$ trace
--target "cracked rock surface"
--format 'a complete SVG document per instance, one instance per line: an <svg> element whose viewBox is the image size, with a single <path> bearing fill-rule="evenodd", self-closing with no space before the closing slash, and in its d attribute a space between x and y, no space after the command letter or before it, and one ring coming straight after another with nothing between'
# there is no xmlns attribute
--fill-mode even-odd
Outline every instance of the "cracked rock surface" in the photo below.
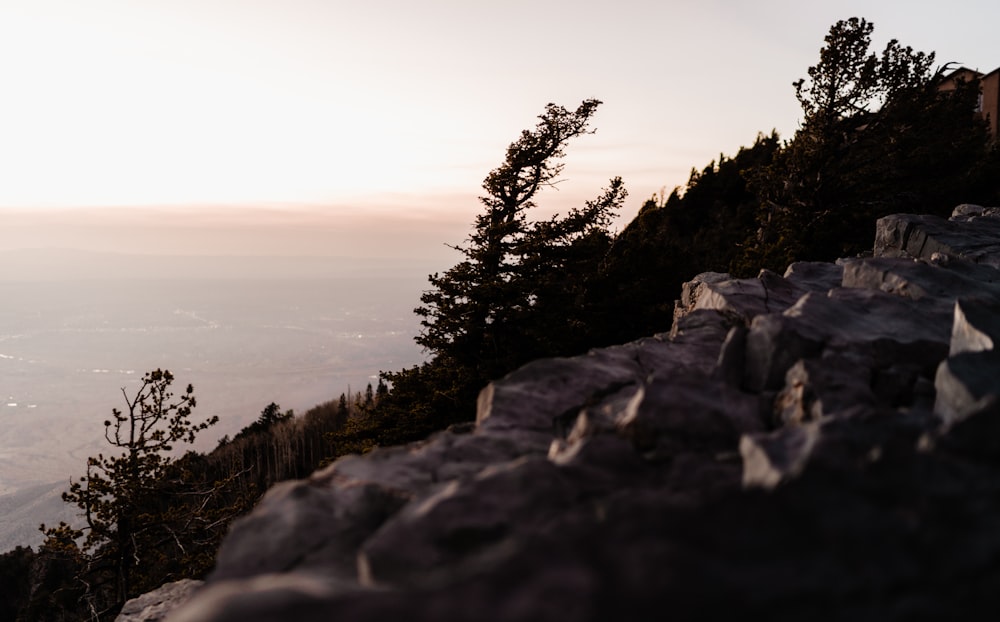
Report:
<svg viewBox="0 0 1000 622"><path fill-rule="evenodd" d="M445 430L419 443L342 458L305 480L280 484L230 530L206 584L168 619L172 622L304 620L541 620L582 621L722 618L736 612L753 620L901 620L993 617L1000 608L1000 351L1000 220L995 209L960 206L951 220L899 214L879 220L875 257L792 264L783 276L764 271L754 280L707 272L686 285L669 332L575 357L534 361L482 390L475 423Z"/></svg>

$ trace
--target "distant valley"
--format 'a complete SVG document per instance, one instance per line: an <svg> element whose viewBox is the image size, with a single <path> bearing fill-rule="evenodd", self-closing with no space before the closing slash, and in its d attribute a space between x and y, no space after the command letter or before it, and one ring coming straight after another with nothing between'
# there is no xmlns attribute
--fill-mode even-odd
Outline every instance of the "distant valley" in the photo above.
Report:
<svg viewBox="0 0 1000 622"><path fill-rule="evenodd" d="M232 435L257 417L270 401L300 413L347 390L361 391L383 370L394 370L420 363L422 355L412 340L420 326L413 312L429 271L438 267L396 260L276 257L189 257L123 256L86 252L4 251L0 260L0 442L0 550L35 530L38 521L58 521L60 516L47 516L59 503L51 484L83 473L86 457L107 450L102 423L123 401L121 390L133 391L145 370L170 368L181 387L193 383L197 399L196 418L218 415L221 423L203 434L194 449L210 450L223 435ZM33 278L19 277L17 264L31 260Z"/></svg>

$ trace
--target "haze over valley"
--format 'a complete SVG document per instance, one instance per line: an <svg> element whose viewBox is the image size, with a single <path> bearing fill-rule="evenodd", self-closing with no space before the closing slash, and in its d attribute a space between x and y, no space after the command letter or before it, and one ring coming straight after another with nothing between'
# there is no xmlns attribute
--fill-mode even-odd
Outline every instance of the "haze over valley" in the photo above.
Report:
<svg viewBox="0 0 1000 622"><path fill-rule="evenodd" d="M60 228L30 227L36 247L16 248L15 224L30 222L29 214L4 215L6 237L0 235L0 469L0 543L8 529L35 535L38 520L50 520L60 503L52 485L83 473L87 457L108 450L101 423L124 404L121 388L133 393L144 372L163 367L175 373L177 391L193 383L197 400L195 419L219 415L220 423L201 435L194 449L208 451L224 435L231 436L255 419L271 401L299 413L348 391L363 391L381 370L397 370L424 360L413 338L420 326L413 312L429 273L447 267L450 252L441 242L451 232L436 230L424 236L412 223L405 243L381 243L356 232L347 250L355 255L314 254L323 249L307 242L317 231L295 223L296 213L270 226L250 216L242 228L211 224L208 210L199 217L192 212L187 226L197 237L162 228L151 255L133 244L143 233L137 226L100 229L108 241L120 236L128 252L58 247ZM88 221L87 209L62 215L61 228ZM38 495L48 498L47 507L35 516L29 512ZM215 240L231 254L209 254ZM297 247L282 243L283 235L305 241ZM150 228L157 221L146 211Z"/></svg>

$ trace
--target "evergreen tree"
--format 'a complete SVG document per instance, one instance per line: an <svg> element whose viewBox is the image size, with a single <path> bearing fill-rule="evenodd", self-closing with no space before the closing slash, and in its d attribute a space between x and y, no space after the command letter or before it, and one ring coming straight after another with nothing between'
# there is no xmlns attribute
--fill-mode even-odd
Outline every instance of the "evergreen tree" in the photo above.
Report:
<svg viewBox="0 0 1000 622"><path fill-rule="evenodd" d="M175 460L171 455L175 443L192 443L197 433L217 423L217 416L195 424L190 418L196 403L191 384L176 400L170 388L175 378L169 371L157 369L144 375L138 391L131 397L123 387L126 410L113 409L113 419L105 421L105 440L121 454L88 458L86 475L71 484L63 499L78 506L86 523L81 531L64 524L43 530L48 537L47 545L71 549L75 540L85 536L83 549L89 556L85 572L91 606L100 618L113 613L128 599L161 583L154 570L157 564L185 556L190 534L202 526L198 509L178 504L172 494L196 495L214 492L192 490L176 479L182 475L173 468ZM103 584L104 577L111 577L110 584ZM143 579L149 575L155 577L150 582Z"/></svg>
<svg viewBox="0 0 1000 622"><path fill-rule="evenodd" d="M346 422L349 414L349 411L346 393L341 393L338 402L336 417L338 424L342 424Z"/></svg>
<svg viewBox="0 0 1000 622"><path fill-rule="evenodd" d="M549 103L533 130L525 130L507 149L503 164L488 174L483 183L482 209L466 242L456 248L464 258L448 271L428 277L432 288L424 293L416 312L421 318L422 331L415 340L432 355L428 362L402 371L381 373L388 394L378 400L364 434L352 433L348 446L364 448L416 440L437 429L473 418L476 397L484 385L536 357L579 353L590 345L590 332L605 320L605 301L595 298L593 285L614 239L606 228L627 195L621 178L614 178L598 198L562 216L532 222L528 217L540 189L557 184L565 147L572 138L592 132L587 127L600 102L590 98L572 110Z"/></svg>
<svg viewBox="0 0 1000 622"><path fill-rule="evenodd" d="M554 184L564 165L559 161L569 140L587 132L590 119L601 102L592 99L584 101L574 112L549 103L534 130L524 130L519 139L508 147L504 163L488 175L482 185L488 194L480 199L485 209L476 219L473 232L465 245L458 247L465 259L446 272L430 276L431 290L424 293L416 313L422 317L422 332L415 340L436 357L464 373L468 383L480 385L510 370L513 337L524 335L520 330L525 317L530 315L551 281L544 283L538 279L550 260L557 271L567 265L559 256L568 249L580 251L587 236L605 231L612 213L626 196L620 179L614 179L603 197L566 217L532 225L525 214L535 206L535 196L540 189Z"/></svg>
<svg viewBox="0 0 1000 622"><path fill-rule="evenodd" d="M944 94L937 87L940 75L931 71L935 55L917 52L892 39L879 56L871 50L872 23L855 17L832 25L816 65L808 68L808 77L793 83L805 117L798 132L770 165L752 172L752 185L760 199L758 230L747 242L741 265L781 269L794 260L829 260L871 249L876 218L899 210L947 214L957 202L989 200L995 195L996 152L991 152L985 124L972 115L978 85L969 84Z"/></svg>
<svg viewBox="0 0 1000 622"><path fill-rule="evenodd" d="M237 439L250 434L255 434L263 432L282 422L291 420L295 415L293 410L289 410L282 412L278 404L271 402L261 412L257 420L242 429L235 437Z"/></svg>

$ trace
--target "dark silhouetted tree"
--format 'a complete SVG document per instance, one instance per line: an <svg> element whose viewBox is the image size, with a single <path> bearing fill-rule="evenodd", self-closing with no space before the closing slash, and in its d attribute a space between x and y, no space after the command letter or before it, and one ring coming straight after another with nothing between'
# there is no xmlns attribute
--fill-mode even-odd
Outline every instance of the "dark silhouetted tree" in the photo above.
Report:
<svg viewBox="0 0 1000 622"><path fill-rule="evenodd" d="M471 418L476 395L485 384L537 356L571 353L585 340L581 329L592 324L584 317L598 308L587 304L587 286L612 243L607 228L627 194L621 180L615 177L599 198L562 216L534 222L527 217L541 188L555 185L563 167L564 148L571 139L592 132L587 127L600 102L590 98L572 110L549 103L533 130L525 130L507 149L503 164L489 173L483 183L482 212L477 216L469 239L457 248L463 259L448 271L429 276L431 288L424 292L416 312L421 318L422 331L415 341L433 356L425 365L382 375L392 390L377 410L381 421L391 421L378 443L405 441L446 424Z"/></svg>
<svg viewBox="0 0 1000 622"><path fill-rule="evenodd" d="M748 252L741 265L782 269L793 260L827 260L871 249L875 219L898 210L947 214L956 202L975 201L988 197L992 156L985 124L972 115L977 85L942 94L937 87L939 76L932 71L935 54L918 52L892 39L880 54L871 51L872 24L858 17L834 23L825 39L818 64L808 68L808 77L793 83L804 115L801 127L771 165L752 172L752 184L760 197L757 232L747 244Z"/></svg>
<svg viewBox="0 0 1000 622"><path fill-rule="evenodd" d="M421 296L422 306L415 311L422 317L422 331L415 341L436 357L447 360L468 375L471 383L483 383L508 370L505 341L526 311L534 305L542 285L537 279L540 265L572 244L573 240L607 227L611 213L625 196L620 180L614 180L603 198L566 217L534 225L529 224L526 213L535 205L535 196L541 188L553 185L564 167L560 160L568 140L589 132L588 123L601 102L592 99L584 101L574 112L550 103L534 129L523 131L519 139L509 146L503 164L488 175L482 184L487 195L480 199L485 209L476 219L473 232L467 243L457 248L465 259L448 271L430 276L431 289Z"/></svg>
<svg viewBox="0 0 1000 622"><path fill-rule="evenodd" d="M142 590L157 587L136 580L163 557L163 547L174 549L178 558L184 554L187 533L198 525L198 517L188 506L182 511L169 497L170 484L179 474L171 470L175 460L171 454L177 443L193 443L197 434L219 421L216 416L196 424L190 418L196 402L191 384L177 398L170 389L175 377L168 371L159 369L144 375L139 389L131 397L124 387L125 410L113 409L113 419L105 421L105 440L121 454L87 458L87 472L63 494L63 499L78 506L86 523L79 532L64 524L50 529L42 528L53 545L69 546L73 540L85 536L83 549L90 557L87 571L94 577L111 576L112 583L101 588L89 580L92 589L89 595L94 610L102 617ZM187 495L199 493L182 485L177 492Z"/></svg>

